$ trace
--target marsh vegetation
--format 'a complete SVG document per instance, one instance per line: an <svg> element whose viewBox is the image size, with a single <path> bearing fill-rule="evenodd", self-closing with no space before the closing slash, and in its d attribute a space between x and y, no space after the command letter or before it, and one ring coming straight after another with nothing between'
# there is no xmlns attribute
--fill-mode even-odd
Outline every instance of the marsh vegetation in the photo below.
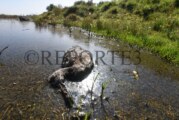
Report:
<svg viewBox="0 0 179 120"><path fill-rule="evenodd" d="M179 64L179 4L179 0L114 0L111 2L101 2L97 4L94 4L90 2L86 2L82 1L75 2L73 6L64 8L52 5L49 5L47 8L48 11L43 13L44 14L38 15L33 17L36 24L40 25L49 24L55 25L58 24L62 24L66 26L76 26L92 31L101 35L118 39L124 41L133 46L146 49L150 51L171 63L175 64Z"/></svg>

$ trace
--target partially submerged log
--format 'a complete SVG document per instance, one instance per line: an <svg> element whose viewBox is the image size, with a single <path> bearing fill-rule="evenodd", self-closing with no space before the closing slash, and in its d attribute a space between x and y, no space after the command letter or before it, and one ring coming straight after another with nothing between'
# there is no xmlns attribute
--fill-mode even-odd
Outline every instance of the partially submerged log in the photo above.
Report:
<svg viewBox="0 0 179 120"><path fill-rule="evenodd" d="M87 77L92 70L94 66L92 55L89 51L85 50L78 46L77 46L70 49L64 54L62 62L62 68L61 68L53 73L49 76L48 81L51 85L52 87L59 88L61 91L62 95L67 103L65 104L68 106L72 106L67 104L71 104L71 98L64 84L63 84L65 80L72 81L72 82L81 81L86 77Z"/></svg>

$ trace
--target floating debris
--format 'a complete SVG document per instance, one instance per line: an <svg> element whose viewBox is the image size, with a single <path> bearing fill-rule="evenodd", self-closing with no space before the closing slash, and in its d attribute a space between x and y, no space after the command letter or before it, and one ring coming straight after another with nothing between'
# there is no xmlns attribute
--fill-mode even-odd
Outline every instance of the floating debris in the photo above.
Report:
<svg viewBox="0 0 179 120"><path fill-rule="evenodd" d="M13 85L14 85L18 84L14 82Z"/></svg>
<svg viewBox="0 0 179 120"><path fill-rule="evenodd" d="M7 46L1 50L0 51L0 56L3 52L3 51L7 49L9 47Z"/></svg>
<svg viewBox="0 0 179 120"><path fill-rule="evenodd" d="M97 98L93 96L92 99L92 101L96 101L97 99Z"/></svg>
<svg viewBox="0 0 179 120"><path fill-rule="evenodd" d="M138 80L139 79L139 75L137 71L135 70L132 71L134 78L134 79Z"/></svg>
<svg viewBox="0 0 179 120"><path fill-rule="evenodd" d="M76 112L72 115L70 120L89 120L91 116L91 114L90 113L86 113L82 111L80 112L78 111Z"/></svg>
<svg viewBox="0 0 179 120"><path fill-rule="evenodd" d="M109 101L109 97L103 97L103 100Z"/></svg>
<svg viewBox="0 0 179 120"><path fill-rule="evenodd" d="M111 90L111 93L115 93L115 91Z"/></svg>

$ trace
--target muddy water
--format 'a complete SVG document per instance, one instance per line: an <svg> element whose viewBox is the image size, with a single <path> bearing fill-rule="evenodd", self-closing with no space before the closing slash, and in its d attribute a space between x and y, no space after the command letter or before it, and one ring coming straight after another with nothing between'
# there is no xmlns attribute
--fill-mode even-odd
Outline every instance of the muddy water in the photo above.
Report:
<svg viewBox="0 0 179 120"><path fill-rule="evenodd" d="M41 28L36 26L31 22L22 23L15 20L0 20L0 50L7 46L9 47L4 50L0 56L0 119L67 119L68 114L72 111L83 111L91 113L91 119L143 119L179 119L179 69L168 64L154 55L141 50L140 55L141 63L137 64L139 62L138 53L135 49L116 40L93 36L89 38L86 32L82 30L73 28L71 35L68 29L61 26L54 27L50 26ZM71 111L67 109L61 96L58 90L51 88L46 81L47 77L54 71L60 68L60 64L56 64L56 51L65 51L76 45L78 45L92 52L95 64L95 68L87 78L80 82L72 82L66 81L65 85L75 101L74 107ZM31 49L37 53L33 54L33 58L27 59L27 55ZM103 101L100 99L102 87L104 83ZM137 80L132 71L137 71L139 77ZM48 61L41 57L50 55ZM98 58L103 55L104 54L103 60L105 64ZM114 56L108 51L116 51ZM62 62L60 57L58 63ZM130 59L126 58L130 55Z"/></svg>

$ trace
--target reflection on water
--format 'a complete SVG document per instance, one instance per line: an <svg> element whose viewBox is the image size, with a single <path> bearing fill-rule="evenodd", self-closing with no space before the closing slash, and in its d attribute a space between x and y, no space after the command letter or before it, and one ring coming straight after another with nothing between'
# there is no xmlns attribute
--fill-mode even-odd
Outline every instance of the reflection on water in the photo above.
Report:
<svg viewBox="0 0 179 120"><path fill-rule="evenodd" d="M69 34L69 30L63 26L51 27L53 26L41 27L36 26L31 22L24 22L22 23L15 20L0 20L0 48L9 47L0 57L0 112L0 118L5 119L10 119L14 118L19 119L62 119L62 113L66 113L67 111L64 105L64 101L58 91L50 88L46 80L49 75L54 71L60 68L60 65L50 65L47 63L43 66L40 58L38 64L34 65L29 65L25 63L24 58L25 53L30 50L34 50L41 56L41 51L50 51L51 55L50 60L55 64L55 51L65 51L72 47L72 46L79 45L83 48L92 52L94 60L96 60L96 51L102 51L106 53L111 50L119 51L123 50L132 51L136 50L121 42L116 43L116 41L112 39L102 39L104 38L94 36L89 39L86 35L85 31L73 28L71 36ZM103 119L105 116L118 117L122 119L176 119L179 115L179 82L178 80L179 76L178 69L164 62L157 57L145 52L141 52L142 63L138 65L134 65L135 61L125 59L125 61L129 61L133 64L127 65L121 65L121 54L115 54L115 65L110 64L105 65L101 62L97 65L89 76L81 82L66 82L67 89L69 90L76 102L77 106L80 104L82 110L89 111L91 107L90 105L91 89L96 75L100 73L95 82L93 91L94 111L93 118ZM104 99L104 108L101 108L100 98L102 83L107 83L107 87L104 91L104 97L109 99ZM111 63L111 54L105 54L104 61L107 63ZM138 71L139 75L139 80L135 80L132 71L134 70Z"/></svg>

